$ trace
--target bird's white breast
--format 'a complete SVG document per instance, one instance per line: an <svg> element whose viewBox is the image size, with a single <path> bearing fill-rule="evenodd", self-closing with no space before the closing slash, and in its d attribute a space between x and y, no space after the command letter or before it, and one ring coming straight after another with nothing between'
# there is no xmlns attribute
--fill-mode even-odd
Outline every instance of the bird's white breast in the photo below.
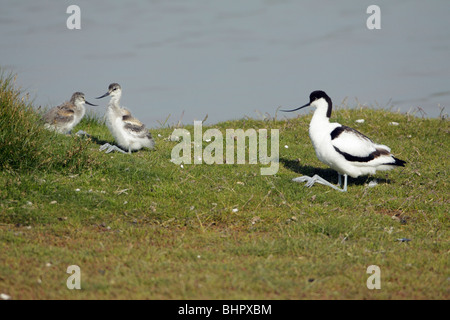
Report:
<svg viewBox="0 0 450 320"><path fill-rule="evenodd" d="M310 137L317 156L320 161L334 168L335 162L335 154L336 152L333 147L331 142L331 138L330 133L340 124L334 123L330 123L327 121L322 121L321 119L313 118L310 124L309 133Z"/></svg>
<svg viewBox="0 0 450 320"><path fill-rule="evenodd" d="M123 129L122 116L120 109L117 108L113 106L109 106L107 111L106 120L106 124L119 146L124 147L122 148L127 148L128 143Z"/></svg>

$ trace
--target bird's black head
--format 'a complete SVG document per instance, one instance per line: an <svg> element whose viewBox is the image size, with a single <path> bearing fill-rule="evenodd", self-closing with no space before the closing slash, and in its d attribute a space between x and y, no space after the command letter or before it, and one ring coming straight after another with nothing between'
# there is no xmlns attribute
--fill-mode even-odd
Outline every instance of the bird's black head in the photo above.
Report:
<svg viewBox="0 0 450 320"><path fill-rule="evenodd" d="M295 109L291 110L282 110L280 111L287 112L292 112L309 106L315 101L319 99L323 98L327 101L328 105L327 114L326 114L328 118L330 118L332 110L332 102L330 98L325 92L320 90L315 90L317 91L313 91L310 95L310 102L305 105Z"/></svg>
<svg viewBox="0 0 450 320"><path fill-rule="evenodd" d="M328 105L327 116L329 118L331 117L332 107L332 103L331 99L324 91L320 90L315 90L317 91L313 91L310 95L310 104L319 99L323 98L327 101Z"/></svg>

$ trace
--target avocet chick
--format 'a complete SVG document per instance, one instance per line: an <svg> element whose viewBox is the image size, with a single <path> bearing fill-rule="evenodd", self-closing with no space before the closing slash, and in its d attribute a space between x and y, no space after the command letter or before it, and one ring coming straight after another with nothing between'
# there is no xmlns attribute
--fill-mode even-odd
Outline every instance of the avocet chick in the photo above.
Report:
<svg viewBox="0 0 450 320"><path fill-rule="evenodd" d="M66 134L71 133L71 131L81 120L84 116L86 111L84 104L87 104L93 106L97 106L86 101L83 93L79 92L75 92L72 96L69 102L66 102L59 106L52 108L48 112L44 114L43 119L45 123L45 127L48 129L53 130L59 133ZM83 131L80 131L76 134L87 134Z"/></svg>
<svg viewBox="0 0 450 320"><path fill-rule="evenodd" d="M151 134L144 124L132 116L129 110L122 108L119 104L122 92L120 84L115 83L109 84L108 92L95 99L100 99L107 96L111 97L107 108L106 117L106 123L110 131L119 147L107 143L101 146L100 151L106 150L106 154L115 151L132 154L130 152L146 148L153 149L155 144Z"/></svg>

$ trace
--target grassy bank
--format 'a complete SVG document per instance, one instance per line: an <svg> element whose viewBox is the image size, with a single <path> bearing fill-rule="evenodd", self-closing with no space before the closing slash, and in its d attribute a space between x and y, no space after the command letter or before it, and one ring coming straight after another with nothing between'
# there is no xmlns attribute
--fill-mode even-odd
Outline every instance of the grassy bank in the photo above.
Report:
<svg viewBox="0 0 450 320"><path fill-rule="evenodd" d="M143 150L131 155L99 153L99 143L114 140L102 122L96 119L85 119L73 132L82 129L90 133L93 139L52 134L42 129L30 104L23 100L9 77L10 84L2 86L1 98L0 245L0 291L14 299L301 299L390 299L449 299L449 231L448 214L449 122L445 119L422 119L407 115L365 108L336 110L331 119L354 127L381 143L390 146L398 158L408 161L407 167L375 175L379 185L370 189L367 184L375 177L349 179L349 192L341 193L319 185L309 189L290 181L296 176L317 174L336 182L337 175L317 160L307 133L310 115L288 120L257 121L249 119L226 122L202 128L235 129L280 129L280 169L275 176L260 176L260 165L176 165L170 162L172 148L178 143L167 139L174 129L164 127L151 131L157 143L154 151ZM68 290L66 268L77 264L81 269L81 290ZM368 290L366 268L377 264L381 269L381 290ZM8 119L23 111L27 115L12 127ZM410 242L399 242L400 238L409 238ZM365 123L354 123L361 118L365 118Z"/></svg>

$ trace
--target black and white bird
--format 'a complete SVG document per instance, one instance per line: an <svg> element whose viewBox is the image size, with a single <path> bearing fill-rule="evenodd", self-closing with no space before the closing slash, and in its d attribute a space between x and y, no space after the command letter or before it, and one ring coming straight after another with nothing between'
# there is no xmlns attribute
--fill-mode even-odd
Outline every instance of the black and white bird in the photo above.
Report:
<svg viewBox="0 0 450 320"><path fill-rule="evenodd" d="M85 108L84 103L93 106L98 106L93 104L92 104L85 100L85 95L81 92L75 92L69 101L51 109L43 115L43 120L45 124L45 128L64 134L69 134L74 127L81 121L85 114ZM80 131L76 134L87 134L83 131Z"/></svg>
<svg viewBox="0 0 450 320"><path fill-rule="evenodd" d="M144 124L132 116L129 110L122 108L119 104L122 92L120 84L115 83L109 84L108 92L95 99L100 99L107 96L111 97L107 108L106 117L106 124L118 145L119 147L106 143L100 147L100 151L106 150L106 154L115 151L132 154L130 152L146 148L153 149L155 144L151 134Z"/></svg>
<svg viewBox="0 0 450 320"><path fill-rule="evenodd" d="M341 188L334 185L317 175L312 177L304 176L293 179L296 182L307 182L306 187L311 187L316 182L333 188L340 191L347 191L347 177L348 175L354 178L363 175L375 174L378 169L379 171L390 170L399 166L404 167L406 162L396 158L391 153L391 149L387 146L374 143L371 139L356 130L338 123L330 123L330 118L332 110L332 102L329 96L323 91L315 91L310 94L310 102L303 106L292 110L280 110L286 112L292 112L310 106L317 108L310 123L309 134L318 159L322 162L338 172L338 183ZM341 175L344 175L344 185L342 186Z"/></svg>

